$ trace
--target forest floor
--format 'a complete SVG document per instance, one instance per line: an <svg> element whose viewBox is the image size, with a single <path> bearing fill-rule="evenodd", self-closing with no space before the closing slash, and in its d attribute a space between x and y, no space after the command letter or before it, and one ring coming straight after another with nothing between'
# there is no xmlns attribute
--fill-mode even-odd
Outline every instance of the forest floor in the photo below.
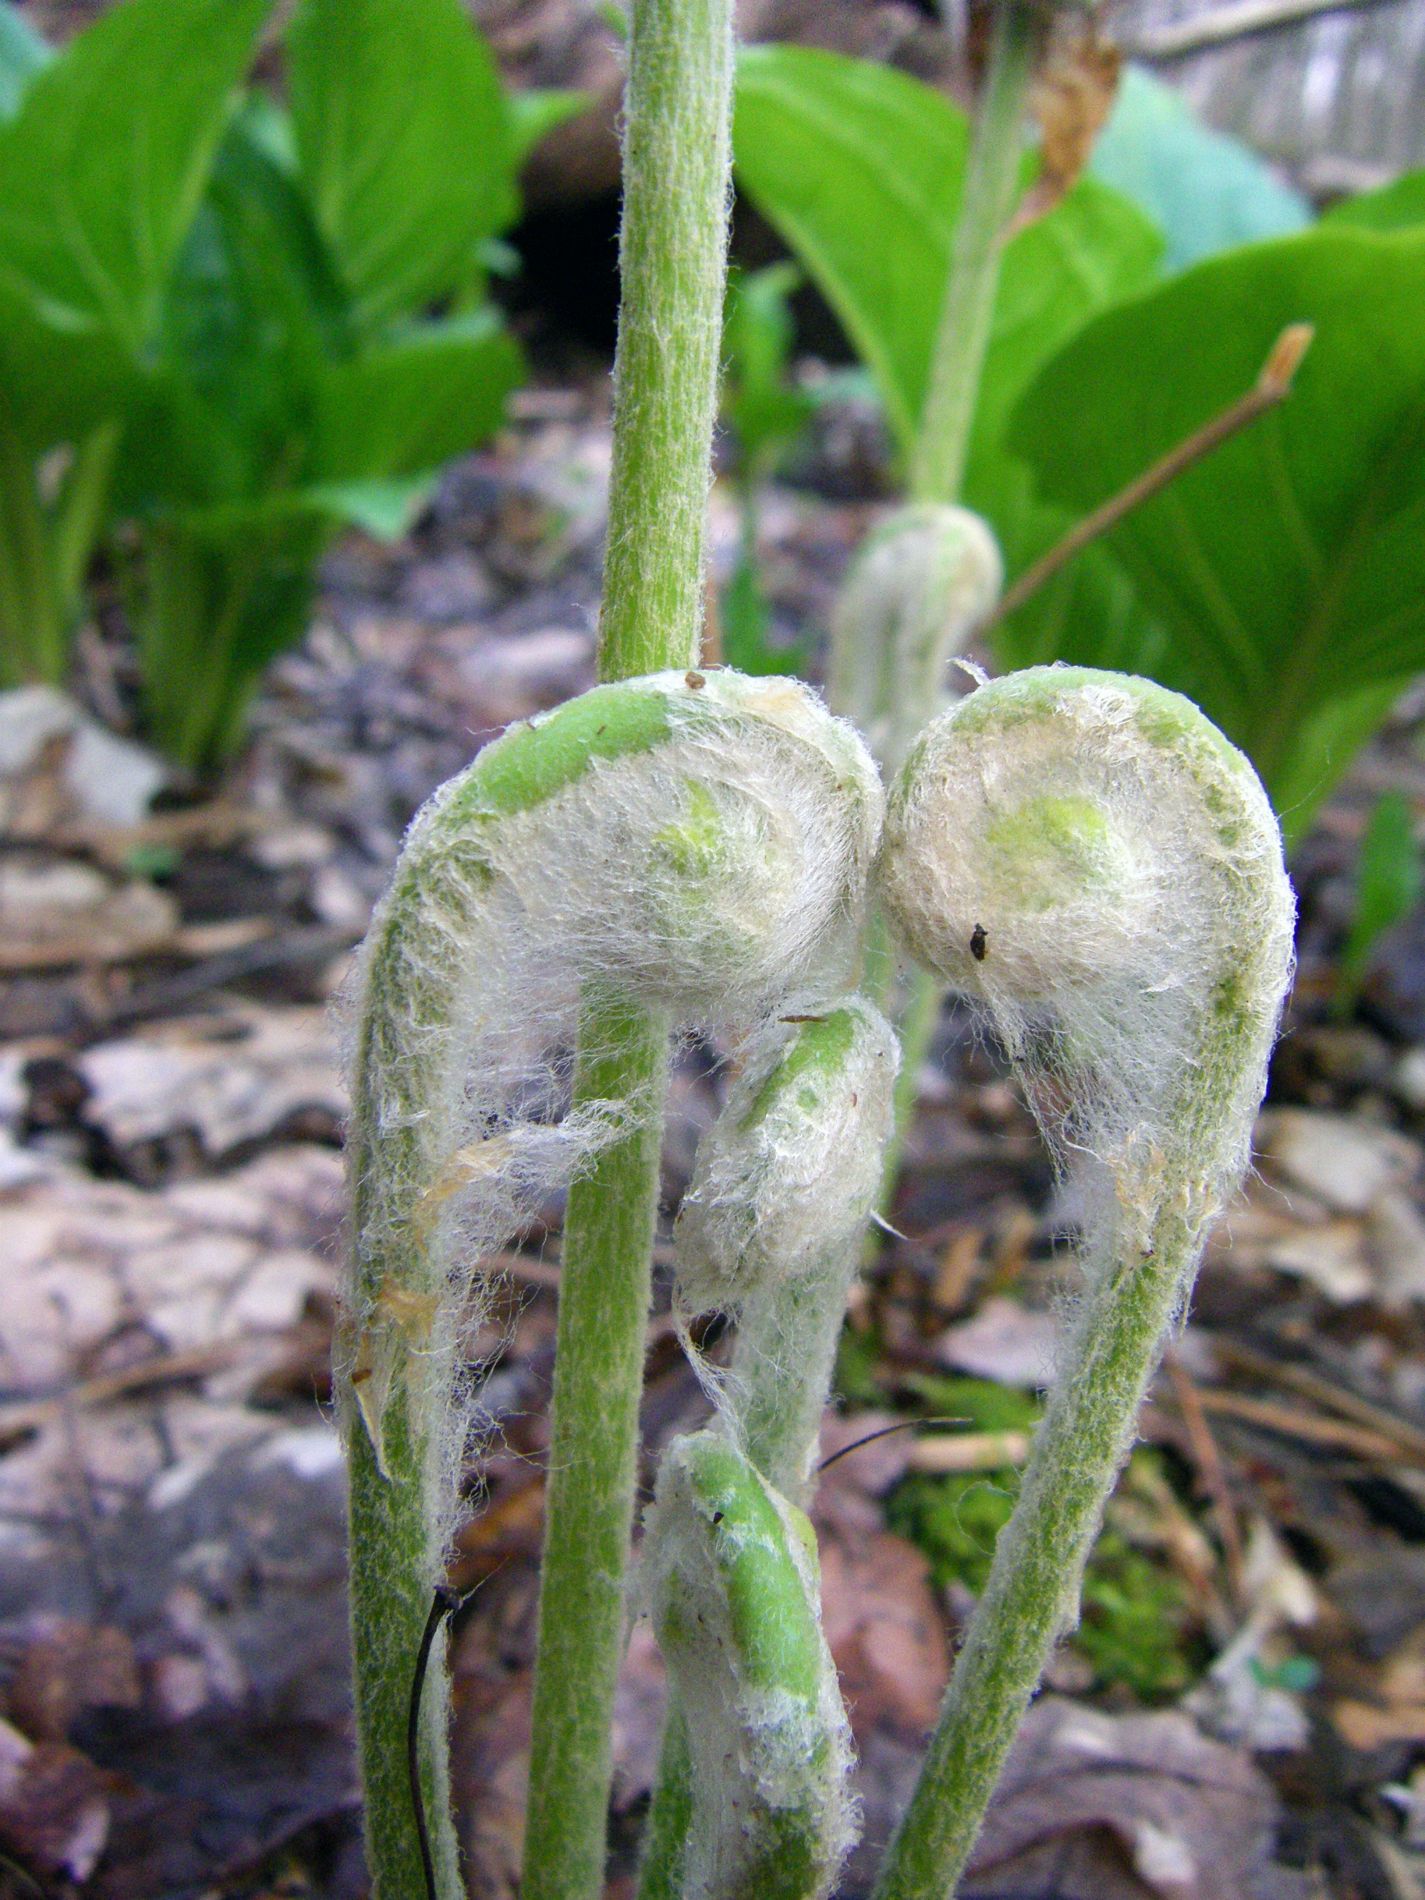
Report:
<svg viewBox="0 0 1425 1900"><path fill-rule="evenodd" d="M526 389L496 447L454 468L412 541L393 549L349 542L329 561L318 624L263 694L248 751L218 788L154 787L143 755L106 749L85 713L33 694L0 702L0 1605L0 1896L357 1896L364 1892L346 1665L341 1460L328 1406L342 1206L337 990L413 809L491 733L590 684L609 447L602 381ZM1425 793L1417 702L1364 757L1297 855L1302 967L1258 1137L1259 1168L1213 1244L1189 1324L1159 1377L1089 1577L1086 1618L1028 1723L965 1892L1051 1900L1303 1900L1316 1895L1398 1900L1425 1892L1425 1181L1425 918L1383 940L1359 1007L1341 1022L1329 1010L1364 814L1386 785ZM828 1469L817 1503L828 1626L859 1745L865 1840L843 1887L856 1894L905 1794L993 1537L1008 1508L1072 1283L1072 1207L1007 1076L959 1012L946 1009L886 1241L853 1303L828 1452L895 1420L960 1418L870 1443ZM472 1893L512 1895L519 1854L560 1213L554 1206L506 1263L505 1353L490 1392L505 1422L461 1543L455 1582L477 1590L454 1631L455 1764ZM764 576L784 635L822 628L841 567L873 513L877 444L864 416L829 408L793 485L770 490L763 513ZM643 1625L629 1648L618 1722L614 1892L626 1896L656 1748L663 1682ZM648 1334L647 1454L705 1408L668 1322L666 1275ZM721 1083L705 1051L678 1073L666 1159L664 1210L674 1208ZM122 722L131 687L113 641L87 638L87 701ZM731 501L715 497L716 556L725 573L736 533Z"/></svg>

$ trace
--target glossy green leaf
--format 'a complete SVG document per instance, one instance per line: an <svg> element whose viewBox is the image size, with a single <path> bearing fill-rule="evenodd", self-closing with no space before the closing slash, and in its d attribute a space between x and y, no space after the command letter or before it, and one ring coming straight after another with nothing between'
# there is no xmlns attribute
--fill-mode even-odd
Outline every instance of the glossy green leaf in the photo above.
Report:
<svg viewBox="0 0 1425 1900"><path fill-rule="evenodd" d="M127 0L107 13L31 80L17 116L0 133L0 320L9 332L0 373L22 380L45 371L72 347L95 337L137 359L147 341L173 257L195 213L209 166L270 0ZM50 360L25 355L37 329L48 330L57 345Z"/></svg>
<svg viewBox="0 0 1425 1900"><path fill-rule="evenodd" d="M1166 237L1165 267L1173 271L1233 246L1295 232L1312 222L1308 201L1278 180L1266 163L1242 143L1207 126L1195 114L1181 93L1140 67L1125 69L1112 112L1095 146L1089 165L1091 174L1132 200L1154 220Z"/></svg>
<svg viewBox="0 0 1425 1900"><path fill-rule="evenodd" d="M1021 401L1009 445L1032 465L1042 498L1076 513L1097 505L1252 386L1275 339L1288 323L1310 321L1317 331L1290 397L1128 517L1105 542L1169 640L1150 670L1165 683L1188 692L1255 759L1292 830L1298 831L1387 702L1391 690L1425 667L1425 236L1392 238L1319 230L1211 259L1140 300L1101 316L1045 368Z"/></svg>
<svg viewBox="0 0 1425 1900"><path fill-rule="evenodd" d="M317 222L331 250L361 327L368 332L450 293L468 276L476 244L496 231L511 209L512 141L509 112L493 61L461 0L303 0L288 32L290 98L300 165Z"/></svg>
<svg viewBox="0 0 1425 1900"><path fill-rule="evenodd" d="M739 57L734 140L738 182L806 267L872 372L901 446L910 446L921 411L948 269L951 236L964 174L968 135L965 117L944 97L904 74L871 63L802 48L763 45L746 48ZM1084 179L1053 212L1026 228L1007 244L977 423L980 445L994 440L1004 416L1033 370L1096 311L1144 286L1153 275L1162 240L1143 215L1106 186Z"/></svg>
<svg viewBox="0 0 1425 1900"><path fill-rule="evenodd" d="M125 495L130 504L145 511L197 509L250 501L300 480L308 461L319 387L330 360L349 348L344 302L296 182L268 150L260 117L253 123L245 113L223 142L208 190L175 269L159 330L155 365L147 380L145 411L124 462Z"/></svg>
<svg viewBox="0 0 1425 1900"><path fill-rule="evenodd" d="M311 476L319 482L348 482L420 476L485 439L501 424L506 396L520 382L524 362L517 346L489 308L467 316L419 325L326 371L318 394Z"/></svg>
<svg viewBox="0 0 1425 1900"><path fill-rule="evenodd" d="M53 57L53 51L43 37L35 31L11 0L0 0L0 125L15 117L28 84Z"/></svg>
<svg viewBox="0 0 1425 1900"><path fill-rule="evenodd" d="M1324 214L1323 222L1335 226L1367 229L1383 232L1400 231L1425 224L1425 170L1418 170L1404 175L1385 186L1338 202Z"/></svg>

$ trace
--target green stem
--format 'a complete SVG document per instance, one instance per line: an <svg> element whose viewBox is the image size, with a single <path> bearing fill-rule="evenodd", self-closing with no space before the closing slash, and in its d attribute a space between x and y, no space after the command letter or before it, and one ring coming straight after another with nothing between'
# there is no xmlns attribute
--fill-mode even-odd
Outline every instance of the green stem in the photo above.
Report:
<svg viewBox="0 0 1425 1900"><path fill-rule="evenodd" d="M1032 7L1023 0L997 0L984 95L976 120L926 399L910 469L909 496L918 501L957 501L963 481L982 368L988 343L999 277L1001 244L1018 195L1025 109L1037 37Z"/></svg>
<svg viewBox="0 0 1425 1900"><path fill-rule="evenodd" d="M100 533L108 513L113 473L122 434L121 421L111 420L92 430L77 447L56 507L52 539L52 559L56 599L66 625L73 625L79 618L84 580Z"/></svg>
<svg viewBox="0 0 1425 1900"><path fill-rule="evenodd" d="M596 1900L603 1887L613 1702L623 1638L624 1586L636 1480L637 1424L657 1182L667 1024L661 1014L621 1008L612 1015L591 996L583 1010L574 1101L637 1098L643 1107L638 1122L571 1191L562 1272L549 1491L541 1586L523 1900ZM614 450L598 667L603 681L697 663L702 610L704 533L724 295L732 69L732 0L634 0L626 108L621 314L616 369Z"/></svg>
<svg viewBox="0 0 1425 1900"><path fill-rule="evenodd" d="M570 1190L559 1305L530 1781L523 1891L525 1898L602 1893L611 1755L611 1717L624 1636L624 1579L634 1509L638 1419L657 1189L668 1026L662 1014L587 1004L582 1026L581 1053L574 1102L619 1099L638 1104L633 1125Z"/></svg>
<svg viewBox="0 0 1425 1900"><path fill-rule="evenodd" d="M1008 1750L1056 1641L1075 1619L1082 1574L1114 1482L1135 1436L1139 1408L1168 1327L1189 1293L1201 1243L1177 1219L1160 1219L1151 1258L1134 1255L1115 1264L1086 1304L1036 1441L1011 1525L1000 1537L988 1582L962 1649L915 1794L880 1875L876 1900L947 1900L965 1866Z"/></svg>
<svg viewBox="0 0 1425 1900"><path fill-rule="evenodd" d="M0 678L18 683L33 678L56 684L63 678L68 655L54 587L47 528L36 487L33 459L0 404Z"/></svg>
<svg viewBox="0 0 1425 1900"><path fill-rule="evenodd" d="M611 679L697 663L702 610L704 532L721 336L729 181L732 60L732 0L633 0L624 160L624 216L621 243L622 300L616 368L615 433L599 662L600 678Z"/></svg>

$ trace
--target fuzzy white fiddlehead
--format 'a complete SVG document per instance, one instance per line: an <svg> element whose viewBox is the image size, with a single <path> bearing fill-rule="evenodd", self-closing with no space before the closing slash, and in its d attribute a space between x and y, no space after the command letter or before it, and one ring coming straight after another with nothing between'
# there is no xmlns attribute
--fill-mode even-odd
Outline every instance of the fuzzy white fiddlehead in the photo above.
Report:
<svg viewBox="0 0 1425 1900"><path fill-rule="evenodd" d="M504 1247L550 1192L651 1111L640 1097L592 1101L560 1117L576 1018L593 994L615 1015L621 1002L665 1010L670 1021L744 1031L780 1008L814 1009L843 985L880 818L880 785L865 749L799 685L713 672L657 675L597 689L493 743L418 816L367 942L353 999L351 1163L355 1234L346 1303L343 1413L352 1464L353 1613L360 1630L358 1695L369 1806L397 1797L411 1661L456 1521L459 1468L478 1409L461 1368L460 1335L482 1311L481 1258ZM428 1696L429 1812L444 1817L442 1696ZM377 1879L389 1895L419 1890L410 1843L397 1842Z"/></svg>
<svg viewBox="0 0 1425 1900"><path fill-rule="evenodd" d="M664 1455L644 1546L644 1578L657 1636L668 1666L677 1726L676 1745L665 1751L666 1780L654 1815L642 1893L655 1900L815 1900L829 1890L851 1839L854 1813L846 1792L851 1741L833 1664L820 1626L818 1557L810 1524L721 1432L707 1431L674 1440Z"/></svg>
<svg viewBox="0 0 1425 1900"><path fill-rule="evenodd" d="M856 722L886 773L897 770L917 732L946 701L948 668L997 600L1003 582L1003 563L993 536L983 519L962 507L919 502L899 508L865 540L848 569L832 614L829 695L833 708Z"/></svg>
<svg viewBox="0 0 1425 1900"><path fill-rule="evenodd" d="M1183 1314L1209 1225L1240 1181L1292 960L1294 906L1275 818L1252 768L1190 702L1140 679L1068 668L1037 668L984 686L927 729L891 793L880 874L884 903L912 953L986 1008L1060 1157L1083 1168L1091 1212L1081 1250L1088 1286L1023 1484L955 1672L922 1778L881 1881L882 1900L944 1897L963 1867L1006 1750L1054 1640L1076 1620L1082 1572L1109 1490L1134 1437L1138 1407L1169 1327Z"/></svg>
<svg viewBox="0 0 1425 1900"><path fill-rule="evenodd" d="M726 1422L760 1471L788 1498L804 1503L848 1291L855 1276L866 1221L878 1191L898 1057L895 1035L878 1010L861 998L852 998L812 1019L771 1025L752 1047L717 1123L703 1142L675 1230L676 1287L681 1302L691 1311L723 1310L737 1318L737 1339L722 1408Z"/></svg>

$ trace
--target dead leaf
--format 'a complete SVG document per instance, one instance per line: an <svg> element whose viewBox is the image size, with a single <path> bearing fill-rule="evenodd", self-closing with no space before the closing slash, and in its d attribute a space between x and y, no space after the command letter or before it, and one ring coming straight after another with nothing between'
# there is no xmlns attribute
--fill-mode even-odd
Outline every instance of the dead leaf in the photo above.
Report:
<svg viewBox="0 0 1425 1900"><path fill-rule="evenodd" d="M77 1750L52 1742L33 1744L7 1723L0 1722L0 1849L42 1877L87 1882L104 1851L111 1829L110 1793L113 1779Z"/></svg>
<svg viewBox="0 0 1425 1900"><path fill-rule="evenodd" d="M131 1637L118 1627L90 1624L72 1618L45 1615L23 1649L7 1697L9 1714L32 1741L64 1741L77 1715L93 1708L137 1708L141 1698L138 1669Z"/></svg>
<svg viewBox="0 0 1425 1900"><path fill-rule="evenodd" d="M1060 8L1054 14L1047 54L1035 79L1031 97L1032 110L1041 130L1040 173L1014 218L1014 228L1019 229L1053 209L1078 180L1111 108L1117 91L1121 59L1118 47L1102 35L1096 17L1086 11Z"/></svg>
<svg viewBox="0 0 1425 1900"><path fill-rule="evenodd" d="M1051 1696L1033 1706L1018 1737L970 1866L964 1898L1014 1893L1016 1900L1265 1900L1307 1900L1304 1880L1271 1860L1278 1810L1274 1791L1247 1754L1203 1737L1188 1718L1175 1712L1114 1718Z"/></svg>

